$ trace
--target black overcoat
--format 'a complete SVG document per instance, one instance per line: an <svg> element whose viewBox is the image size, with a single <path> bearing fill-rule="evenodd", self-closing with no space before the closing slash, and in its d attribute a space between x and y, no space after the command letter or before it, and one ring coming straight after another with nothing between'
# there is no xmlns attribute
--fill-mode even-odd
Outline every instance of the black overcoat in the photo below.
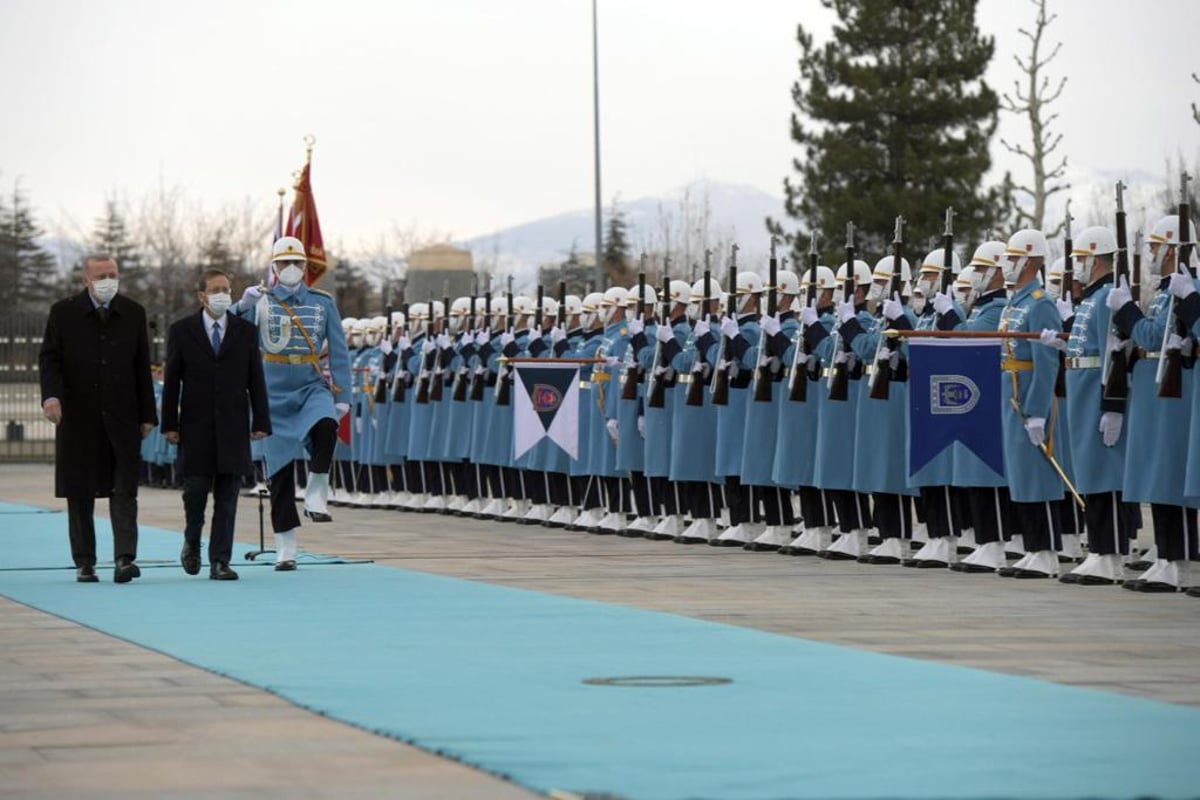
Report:
<svg viewBox="0 0 1200 800"><path fill-rule="evenodd" d="M118 293L109 303L108 321L102 321L87 290L52 305L39 357L41 399L58 398L62 406L62 420L56 431L55 496L74 498L111 496L115 477L121 473L125 485L136 486L140 462L141 424L157 423L153 385L149 365L149 349L145 311L140 304Z"/></svg>
<svg viewBox="0 0 1200 800"><path fill-rule="evenodd" d="M215 353L205 331L203 310L173 323L168 332L162 403L164 432L178 431L180 436L178 469L185 475L247 474L251 468L251 453L248 435L251 430L271 432L269 409L256 326L230 313L224 316L229 329L223 332L219 353Z"/></svg>

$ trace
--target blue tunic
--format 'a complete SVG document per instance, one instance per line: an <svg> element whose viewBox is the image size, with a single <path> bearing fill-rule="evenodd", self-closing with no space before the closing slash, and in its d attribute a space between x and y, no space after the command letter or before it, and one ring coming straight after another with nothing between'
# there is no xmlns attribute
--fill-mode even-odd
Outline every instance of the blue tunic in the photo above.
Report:
<svg viewBox="0 0 1200 800"><path fill-rule="evenodd" d="M1164 278L1144 318L1135 304L1129 303L1114 315L1120 330L1132 339L1135 346L1144 350L1147 357L1137 358L1133 370L1123 434L1134 445L1127 448L1122 488L1124 501L1195 507L1187 498L1184 488L1188 457L1181 426L1192 408L1194 381L1184 376L1182 398L1157 398L1156 372L1159 364L1157 356L1162 346L1170 297L1168 277Z"/></svg>
<svg viewBox="0 0 1200 800"><path fill-rule="evenodd" d="M496 384L484 393L485 401L488 405L483 431L483 445L479 459L481 463L510 467L514 466L513 427L513 410L512 406L513 392L511 366L504 367L508 382L509 406L500 406L496 401L502 386L500 357L514 358L527 349L528 331L515 332L514 340L504 347L503 353L494 349L490 345L499 346L499 335L491 341L487 350L487 368L498 376Z"/></svg>
<svg viewBox="0 0 1200 800"><path fill-rule="evenodd" d="M674 481L718 482L715 472L716 444L716 407L711 404L711 394L706 387L700 392L702 405L688 406L686 400L692 380L705 380L703 372L692 372L696 364L706 364L704 356L712 333L698 338L690 331L682 350L673 357L671 364L679 376L679 384L671 396L673 424L669 473L669 478Z"/></svg>
<svg viewBox="0 0 1200 800"><path fill-rule="evenodd" d="M298 459L304 458L309 430L322 419L337 419L334 403L350 404L350 360L337 307L332 297L323 291L301 285L291 292L278 283L252 307L239 311L240 315L259 326L260 345L264 353L264 375L267 388L273 433L264 440L263 452L269 476ZM317 358L326 346L332 386L320 369ZM302 332L280 303L287 305L303 327ZM272 361L271 356L291 357L291 362Z"/></svg>
<svg viewBox="0 0 1200 800"><path fill-rule="evenodd" d="M1033 446L1024 427L1025 418L1041 417L1045 420L1047 441L1052 441L1055 453L1058 458L1065 445L1058 426L1059 409L1054 390L1059 366L1058 352L1029 339L1010 339L1002 340L1002 357L1008 365L1032 365L1032 369L1026 368L1004 369L1001 384L1005 466L1011 496L1014 502L1040 502L1063 499L1065 485L1040 450ZM1040 281L1035 278L1014 293L1001 316L1000 330L1038 332L1044 329L1060 330L1061 322L1055 303L1045 293ZM1013 399L1019 404L1019 411L1014 406Z"/></svg>
<svg viewBox="0 0 1200 800"><path fill-rule="evenodd" d="M666 381L663 391L663 408L652 408L647 401L645 406L646 432L644 443L644 464L645 474L650 477L670 477L671 446L674 424L674 395L682 390L674 382L675 374L672 370L657 379ZM690 326L684 316L672 324L673 340L660 347L657 343L643 351L641 363L646 373L646 389L648 393L652 381L651 372L656 365L653 360L657 350L661 365L669 364L686 344L690 333Z"/></svg>
<svg viewBox="0 0 1200 800"><path fill-rule="evenodd" d="M448 426L443 454L446 461L460 461L468 459L470 455L473 414L477 404L469 402L469 390L472 371L476 363L473 338L465 332L459 336L455 346L455 353L450 362L450 373L452 379L447 387L446 395L450 403L448 407ZM453 402L454 388L456 382L465 387L464 400L460 402Z"/></svg>
<svg viewBox="0 0 1200 800"><path fill-rule="evenodd" d="M1084 289L1080 303L1076 306L1068 344L1067 359L1094 359L1098 364L1068 369L1066 373L1068 417L1070 421L1070 442L1076 488L1082 494L1117 491L1122 488L1128 437L1124 431L1113 448L1104 446L1098 428L1103 411L1125 412L1125 401L1103 400L1101 363L1110 329L1110 312L1105 303L1112 287L1112 276L1109 275Z"/></svg>
<svg viewBox="0 0 1200 800"><path fill-rule="evenodd" d="M740 469L741 480L745 484L759 486L776 486L773 474L777 447L779 411L785 399L786 385L779 382L781 371L771 372L769 367L763 379L771 382L771 401L767 403L754 401L755 378L761 353L777 366L791 336L799 327L791 311L780 314L781 331L774 337L763 338L761 325L756 323L753 329L740 335L752 343L744 358L750 369L750 388L744 391L748 397L741 440Z"/></svg>
<svg viewBox="0 0 1200 800"><path fill-rule="evenodd" d="M738 335L729 340L725 357L730 363L728 401L726 405L716 407L717 429L717 440L715 458L715 474L720 478L741 474L742 468L744 436L749 398L749 385L753 364L750 360L751 342L757 342L761 330L754 315L745 315L738 321L739 329ZM720 336L713 335L715 340L710 346L707 358L709 363L716 364L720 356Z"/></svg>
<svg viewBox="0 0 1200 800"><path fill-rule="evenodd" d="M822 382L810 379L813 374L820 375L818 356L810 354L808 363L797 368L802 371L797 380L808 380L805 403L789 400L791 367L796 357L795 348L803 346L804 336L798 321L792 320L785 324L777 338L785 336L786 344L782 351L781 360L784 366L779 384L775 389L777 409L777 444L772 463L772 481L778 485L789 487L813 487L816 440L821 406L825 401ZM818 325L821 335L827 330Z"/></svg>
<svg viewBox="0 0 1200 800"><path fill-rule="evenodd" d="M408 385L409 376L407 365L411 356L411 350L407 349L402 352L397 352L392 374L392 380L389 386L389 396L388 415L385 439L385 453L389 464L396 465L402 464L407 458L409 424L412 399L412 389ZM404 381L406 388L403 402L394 401L396 381Z"/></svg>
<svg viewBox="0 0 1200 800"><path fill-rule="evenodd" d="M598 401L598 394L593 379L593 365L584 363L580 368L579 419L579 457L570 463L569 474L573 476L586 476L591 474L589 470L593 458L592 450L597 437L593 435L593 429L598 424L603 427L603 418ZM598 329L582 334L578 339L575 347L569 351L570 357L582 359L594 359L603 343L603 331Z"/></svg>
<svg viewBox="0 0 1200 800"><path fill-rule="evenodd" d="M619 400L617 408L618 430L618 442L616 456L616 468L622 472L645 472L645 441L637 428L638 418L645 414L645 366L653 356L653 343L656 325L648 324L644 332L632 337L626 350L620 380L618 384L618 392L623 395L630 367L635 367L642 379L637 382L637 397L632 400Z"/></svg>
<svg viewBox="0 0 1200 800"><path fill-rule="evenodd" d="M591 474L602 477L624 477L625 473L617 467L617 446L609 435L606 426L607 420L618 418L618 407L621 402L619 378L621 365L611 367L604 364L597 364L592 373L593 391L598 413L590 427L591 448L589 465ZM597 357L622 359L629 345L628 329L624 320L605 327Z"/></svg>
<svg viewBox="0 0 1200 800"><path fill-rule="evenodd" d="M857 382L850 381L849 401L832 401L828 399L826 375L834 363L835 346L842 347L840 337L825 335L818 343L815 350L823 366L821 381L810 388L810 399L814 388L821 399L815 451L814 486L826 490L853 490L854 450L856 404L852 401L857 391ZM837 322L835 316L830 310L820 316L820 327L828 334Z"/></svg>
<svg viewBox="0 0 1200 800"><path fill-rule="evenodd" d="M407 441L407 460L424 461L429 460L429 451L431 438L433 417L433 404L429 402L423 403L416 402L423 365L428 364L432 354L422 353L426 335L422 333L412 338L412 349L406 366L410 374L414 376L414 385L406 398L410 402L409 417L409 427Z"/></svg>

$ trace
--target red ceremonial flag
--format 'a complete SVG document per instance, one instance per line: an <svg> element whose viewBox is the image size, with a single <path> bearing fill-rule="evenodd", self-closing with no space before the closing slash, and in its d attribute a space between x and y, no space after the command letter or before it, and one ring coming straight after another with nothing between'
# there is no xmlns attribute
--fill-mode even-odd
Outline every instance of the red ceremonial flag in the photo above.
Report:
<svg viewBox="0 0 1200 800"><path fill-rule="evenodd" d="M286 235L297 237L304 246L307 259L305 281L307 285L311 286L317 283L327 270L326 256L316 208L310 181L311 158L306 162L294 187L294 198L292 208L287 222Z"/></svg>
<svg viewBox="0 0 1200 800"><path fill-rule="evenodd" d="M339 420L338 431L337 437L340 442L347 445L351 445L351 429L350 425L351 415L348 410Z"/></svg>

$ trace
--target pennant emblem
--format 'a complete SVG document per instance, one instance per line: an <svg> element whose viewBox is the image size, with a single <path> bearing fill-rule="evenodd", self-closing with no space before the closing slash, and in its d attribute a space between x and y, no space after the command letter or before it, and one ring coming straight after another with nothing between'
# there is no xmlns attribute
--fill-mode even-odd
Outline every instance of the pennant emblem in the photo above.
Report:
<svg viewBox="0 0 1200 800"><path fill-rule="evenodd" d="M530 362L515 364L516 390L513 406L514 424L514 458L518 458L542 440L548 438L574 459L578 457L578 427L579 423L578 402L578 364L539 364Z"/></svg>

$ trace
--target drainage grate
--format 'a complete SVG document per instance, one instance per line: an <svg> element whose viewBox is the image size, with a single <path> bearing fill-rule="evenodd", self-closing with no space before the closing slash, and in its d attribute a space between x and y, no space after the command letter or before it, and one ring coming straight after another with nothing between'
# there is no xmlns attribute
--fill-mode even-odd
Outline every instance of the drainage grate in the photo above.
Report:
<svg viewBox="0 0 1200 800"><path fill-rule="evenodd" d="M627 676L625 677L600 677L583 679L582 683L589 685L606 686L648 688L666 688L719 685L732 683L732 679L723 677L703 676Z"/></svg>

